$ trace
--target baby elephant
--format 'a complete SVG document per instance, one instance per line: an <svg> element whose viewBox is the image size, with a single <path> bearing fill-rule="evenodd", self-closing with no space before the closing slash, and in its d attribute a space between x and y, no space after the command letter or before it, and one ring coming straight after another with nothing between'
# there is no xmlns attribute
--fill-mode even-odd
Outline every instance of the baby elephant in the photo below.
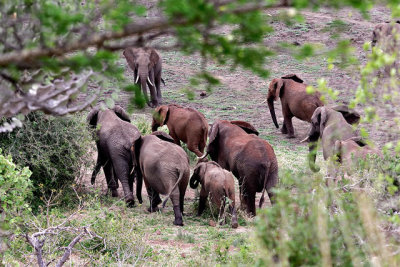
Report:
<svg viewBox="0 0 400 267"><path fill-rule="evenodd" d="M197 164L197 165L190 180L190 188L197 189L199 182L202 186L200 193L200 199L198 213L199 217L204 211L208 195L210 195L211 203L220 210L219 216L221 219L225 209L226 198L228 198L230 202L229 207L229 211L232 216L231 224L233 229L238 227L237 216L235 206L235 200L234 179L231 173L223 169L215 162L202 162Z"/></svg>
<svg viewBox="0 0 400 267"><path fill-rule="evenodd" d="M353 137L348 139L344 141L338 140L335 143L335 147L334 152L337 157L337 161L346 169L347 174L351 175L354 170L360 165L360 161L368 159L369 156L380 158L383 157L380 151L372 148L367 145L363 141L361 137L357 136L358 137Z"/></svg>

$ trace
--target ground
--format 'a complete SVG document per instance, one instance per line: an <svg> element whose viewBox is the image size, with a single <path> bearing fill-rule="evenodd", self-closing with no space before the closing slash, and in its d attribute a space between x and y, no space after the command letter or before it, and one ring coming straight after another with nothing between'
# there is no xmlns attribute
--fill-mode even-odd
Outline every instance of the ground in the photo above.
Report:
<svg viewBox="0 0 400 267"><path fill-rule="evenodd" d="M268 79L260 78L248 71L239 68L233 71L229 67L211 64L208 68L222 83L204 97L199 96L202 88L191 88L195 93L195 100L189 100L182 89L188 86L190 77L200 69L201 58L197 55L188 56L174 51L161 52L163 63L163 76L166 85L162 86L163 104L173 103L195 108L203 113L211 124L215 119L242 120L252 123L259 131L260 136L270 142L276 153L280 170L308 171L306 164L307 146L299 143L306 135L310 124L293 118L296 138L288 139L274 126L265 100L270 79L292 73L295 73L308 84L316 85L319 78L326 78L328 86L340 92L337 101L329 101L328 105L343 103L348 104L357 89L359 76L355 69L341 69L336 66L328 71L326 58L319 56L310 60L300 61L294 59L286 52L279 53L274 57L270 58L266 67L272 72ZM239 228L235 230L228 226L216 227L210 226L210 213L199 218L195 217L196 205L196 192L188 187L185 202L186 215L184 228L172 226L173 214L170 202L162 213L147 214L147 202L127 212L133 216L138 216L142 221L138 221L138 226L144 234L143 241L151 251L147 256L147 264L162 263L170 265L201 264L223 262L225 253L235 255L244 245L252 242L252 219L241 215ZM339 10L325 9L303 12L305 22L289 26L277 21L272 24L276 32L265 37L265 45L272 46L282 41L303 44L310 42L317 43L327 48L333 48L336 42L326 30L331 28L334 20L341 19L344 23L342 37L350 39L356 50L355 54L361 63L365 63L369 52L362 49L363 43L371 40L372 29L376 23L387 21L391 18L388 9L381 6L373 9L368 20L352 9ZM365 124L370 131L371 140L381 147L385 142L395 140L397 136L390 135L387 131L392 113L383 109L378 112L382 119L379 130ZM132 116L134 121L150 121L152 109L147 107L142 110L135 110ZM121 55L120 64L126 68L125 75L133 84L133 74ZM106 191L104 175L100 173L95 188L101 188L103 195ZM129 95L122 91L119 98L116 102L124 107L128 104ZM278 122L281 128L283 120L279 100L275 105ZM171 36L156 41L158 43L173 43ZM271 17L284 10L267 10ZM200 258L208 251L213 251L206 260ZM90 174L88 172L83 183L87 186ZM357 111L364 115L363 108L358 106ZM322 163L322 158L319 154L317 162ZM152 10L151 15L158 14ZM228 244L226 249L223 244Z"/></svg>

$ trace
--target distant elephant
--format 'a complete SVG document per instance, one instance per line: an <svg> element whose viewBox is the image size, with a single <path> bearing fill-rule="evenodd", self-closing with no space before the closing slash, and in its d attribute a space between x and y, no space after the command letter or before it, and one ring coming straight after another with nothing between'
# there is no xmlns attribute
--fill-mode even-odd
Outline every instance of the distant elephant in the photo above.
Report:
<svg viewBox="0 0 400 267"><path fill-rule="evenodd" d="M400 34L400 21L391 22L381 23L375 26L372 37L372 47L378 46L384 52L390 54L397 53L397 58L400 51L400 40L399 42ZM392 68L398 69L398 62L395 61L394 63L388 66L385 66L384 71L386 75L390 74Z"/></svg>
<svg viewBox="0 0 400 267"><path fill-rule="evenodd" d="M201 186L200 197L199 203L198 216L202 214L205 208L208 196L210 196L210 200L219 211L219 218L222 218L225 209L225 205L227 198L229 201L229 211L232 216L231 224L233 229L238 227L238 225L235 204L235 189L234 178L232 174L222 168L215 162L202 162L197 164L190 179L190 187L195 190L200 182Z"/></svg>
<svg viewBox="0 0 400 267"><path fill-rule="evenodd" d="M383 157L380 151L372 148L365 143L360 136L356 136L343 141L344 140L336 140L334 150L334 154L337 158L337 162L341 164L345 169L350 176L354 170L360 165L360 161L366 160L369 157L381 158Z"/></svg>
<svg viewBox="0 0 400 267"><path fill-rule="evenodd" d="M116 106L112 109L107 109L103 111L95 107L87 116L87 121L92 128L96 129L97 137L96 142L98 153L97 162L91 178L91 183L94 184L97 175L101 167L103 167L108 187L112 191L112 196L117 197L118 180L120 180L124 190L125 200L130 206L134 206L133 188L134 176L131 172L133 165L130 152L131 142L131 136L139 134L138 129L130 123L129 116L121 106ZM138 198L139 202L142 203L142 199Z"/></svg>
<svg viewBox="0 0 400 267"><path fill-rule="evenodd" d="M141 88L144 96L148 105L152 107L157 107L162 101L162 97L160 88L161 80L165 84L161 76L162 74L162 60L159 54L155 49L147 47L141 48L134 48L126 48L123 53L130 67L134 73L134 79L135 83L140 83ZM151 103L149 100L147 92L147 85L149 86L151 98Z"/></svg>
<svg viewBox="0 0 400 267"><path fill-rule="evenodd" d="M167 195L163 203L163 208L170 197L172 202L175 216L174 225L183 226L182 214L184 207L184 199L185 193L189 180L190 173L189 158L183 149L175 144L173 139L167 134L161 131L157 131L149 135L142 137L139 133L133 134L131 150L132 157L135 164L135 170L137 178L137 197L141 199L141 192L142 180L144 180L148 194L150 202L149 212L153 212L158 210L157 206L161 203L160 194Z"/></svg>
<svg viewBox="0 0 400 267"><path fill-rule="evenodd" d="M311 121L311 117L316 108L324 105L320 98L320 93L316 92L312 94L307 94L306 89L307 85L302 82L304 81L295 74L291 74L282 77L273 79L269 85L267 100L272 119L276 127L279 128L274 109L274 102L280 98L282 107L282 111L284 119L283 125L281 131L284 134L288 134L288 138L295 138L294 131L292 122L292 118L295 117L301 120L309 122Z"/></svg>
<svg viewBox="0 0 400 267"><path fill-rule="evenodd" d="M208 127L208 123L203 114L192 108L179 106L174 104L169 105L163 105L157 108L156 109L153 115L152 127L152 131L156 131L161 126L166 124L169 130L169 133L174 140L176 144L180 145L180 140L188 145L188 149L193 152L199 157L203 155L207 140Z"/></svg>
<svg viewBox="0 0 400 267"><path fill-rule="evenodd" d="M209 154L212 160L216 161L223 168L230 171L237 177L239 184L241 200L241 204L246 206L248 213L254 216L256 215L255 204L255 198L256 192L263 192L259 204L260 208L264 200L264 193L266 189L272 204L274 201L274 195L271 189L278 183L278 163L272 146L266 141L258 137L258 131L249 123L242 121L232 121L218 120L212 125L209 134L209 144L207 148L207 152L200 160L204 158Z"/></svg>
<svg viewBox="0 0 400 267"><path fill-rule="evenodd" d="M335 143L338 140L346 140L353 137L358 136L357 132L350 123L357 123L361 116L356 112L349 109L343 106L337 106L336 109L330 108L324 106L322 107L318 107L314 112L311 119L311 128L307 136L302 142L311 142L309 160L310 168L314 171L320 171L315 165L316 155L314 151L316 148L316 143L320 137L321 139L324 159L326 160L334 155ZM338 111L337 110L341 110L343 114Z"/></svg>

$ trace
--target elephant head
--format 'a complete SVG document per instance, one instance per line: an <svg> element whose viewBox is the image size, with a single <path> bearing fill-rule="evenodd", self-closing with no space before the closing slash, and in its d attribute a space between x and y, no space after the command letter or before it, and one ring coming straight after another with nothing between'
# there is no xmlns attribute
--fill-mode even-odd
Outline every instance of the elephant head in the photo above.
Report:
<svg viewBox="0 0 400 267"><path fill-rule="evenodd" d="M87 116L87 121L89 125L93 128L96 128L99 117L99 113L103 112L98 108L94 108ZM131 122L131 121L128 114L127 114L123 108L118 105L115 105L114 108L111 109L120 119L124 121Z"/></svg>
<svg viewBox="0 0 400 267"><path fill-rule="evenodd" d="M158 127L165 125L167 123L169 114L169 106L165 105L163 105L156 108L153 114L152 126L152 131L156 131Z"/></svg>
<svg viewBox="0 0 400 267"><path fill-rule="evenodd" d="M156 51L151 48L126 48L123 53L123 54L127 61L130 67L134 73L134 77L135 83L140 83L145 98L148 104L149 100L147 94L147 82L151 87L155 87L155 76L154 69L155 65L159 62L160 58Z"/></svg>
<svg viewBox="0 0 400 267"><path fill-rule="evenodd" d="M354 110L349 108L345 105L338 105L331 108L334 110L340 112L348 123L354 125L359 123L360 119L360 114Z"/></svg>
<svg viewBox="0 0 400 267"><path fill-rule="evenodd" d="M206 163L202 162L201 162L197 164L193 172L193 174L191 178L190 179L190 186L192 189L196 189L198 186L200 182L201 185L203 181L202 180L204 177L206 171L207 165Z"/></svg>
<svg viewBox="0 0 400 267"><path fill-rule="evenodd" d="M274 101L275 101L279 100L277 99L282 96L284 92L285 82L287 80L292 80L299 83L303 83L303 80L300 78L295 74L291 74L278 78L273 79L269 85L268 93L267 98L268 105L272 119L277 129L278 128L279 128L274 108Z"/></svg>

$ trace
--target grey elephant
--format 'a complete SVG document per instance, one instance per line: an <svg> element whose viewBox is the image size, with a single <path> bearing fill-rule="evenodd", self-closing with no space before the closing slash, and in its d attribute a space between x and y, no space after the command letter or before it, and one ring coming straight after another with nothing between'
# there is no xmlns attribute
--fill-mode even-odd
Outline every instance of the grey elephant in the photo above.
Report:
<svg viewBox="0 0 400 267"><path fill-rule="evenodd" d="M130 48L126 48L123 53L130 67L134 73L134 79L135 83L139 83L144 95L146 101L149 106L153 107L157 107L162 101L162 97L160 87L161 80L165 84L161 76L162 74L162 60L159 54L155 49L147 47L139 48ZM150 90L151 99L151 103L148 97L147 90L147 85Z"/></svg>
<svg viewBox="0 0 400 267"><path fill-rule="evenodd" d="M135 169L137 180L137 197L141 200L141 192L142 180L144 180L148 194L150 202L149 212L153 212L158 210L158 205L162 202L160 198L159 194L167 195L162 206L165 207L166 201L170 198L173 204L173 208L175 216L174 225L183 226L183 222L182 215L184 207L184 197L189 180L190 172L189 159L185 151L179 146L175 144L171 136L161 131L157 131L149 135L142 137L139 133L133 134L131 150L132 158L135 165Z"/></svg>
<svg viewBox="0 0 400 267"><path fill-rule="evenodd" d="M235 187L233 174L223 169L220 165L212 161L210 162L201 162L197 164L190 179L190 188L196 189L200 182L201 186L199 205L198 212L198 217L202 214L205 208L208 196L209 196L211 202L219 211L219 218L222 218L225 208L226 200L229 200L229 211L232 216L231 224L232 228L237 228L238 224L235 203Z"/></svg>
<svg viewBox="0 0 400 267"><path fill-rule="evenodd" d="M357 123L361 116L356 112L342 106L335 107L337 110L324 106L322 107L318 107L314 112L311 118L311 127L309 132L305 139L300 142L311 142L310 147L309 162L311 170L315 171L319 171L319 168L315 165L316 155L316 142L321 139L324 160L326 160L334 155L335 143L338 140L346 140L353 137L358 136L358 133L350 123ZM336 111L338 110L342 111L343 112ZM337 108L342 107L342 109Z"/></svg>
<svg viewBox="0 0 400 267"><path fill-rule="evenodd" d="M94 184L97 175L101 167L103 167L108 187L112 191L112 196L117 197L118 179L123 187L125 199L128 205L133 206L134 204L133 189L134 175L131 171L133 167L133 163L130 152L131 142L131 136L139 134L138 129L130 123L129 117L122 107L116 106L112 109L101 110L95 107L88 115L87 120L90 126L96 129L96 144L98 152L97 161L91 179L91 183ZM142 203L142 199L138 198L139 202Z"/></svg>

